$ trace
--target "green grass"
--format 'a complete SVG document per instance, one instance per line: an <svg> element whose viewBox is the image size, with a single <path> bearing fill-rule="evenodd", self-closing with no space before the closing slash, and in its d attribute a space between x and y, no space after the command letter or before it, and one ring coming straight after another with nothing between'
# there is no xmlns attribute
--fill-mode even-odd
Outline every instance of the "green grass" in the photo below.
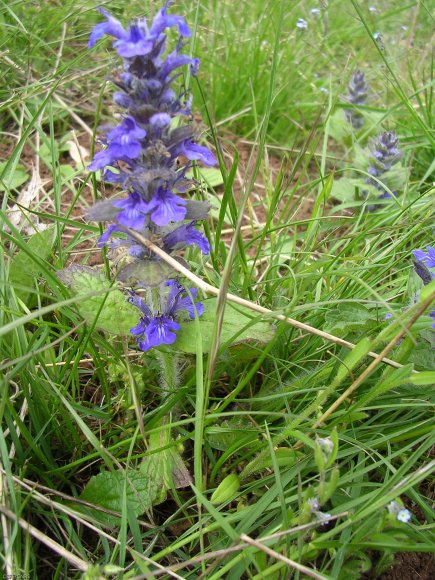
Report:
<svg viewBox="0 0 435 580"><path fill-rule="evenodd" d="M0 247L0 368L2 432L0 436L1 558L5 573L58 578L101 577L144 577L271 578L305 577L307 570L295 571L290 559L320 578L359 578L368 569L375 578L391 565L397 552L433 553L435 517L429 484L434 470L433 381L427 372L435 372L434 333L427 313L408 326L419 305L411 308L419 282L412 272L412 250L434 244L434 163L433 62L430 55L431 16L429 2L377 3L380 14L369 13L366 3L330 1L327 14L311 15L315 2L188 2L175 4L195 31L193 53L202 59L198 81L190 79L196 110L222 148L223 185L208 192L219 203L206 228L214 250L209 260L190 251L191 270L204 281L271 311L263 317L276 329L270 341L238 342L229 328L216 324L206 338L200 321L194 322L191 354L183 356L181 383L165 389L158 371L166 354L139 354L134 344L97 330L97 317L85 323L79 311L80 298L72 298L55 273L73 262L86 264L100 253L95 244L101 229L83 218L87 206L105 191L71 155L77 142L89 152L96 125L111 118L110 89L103 83L115 61L108 42L89 52L86 46L90 29L98 20L94 2L0 2L0 153L3 157L2 240ZM339 205L330 189L338 178L360 175L358 147L366 147L368 137L386 128L397 131L409 175L397 199L371 213L355 200ZM371 101L364 110L367 131L354 140L333 138L349 76L360 67L370 81ZM168 498L135 516L130 510L132 474L139 465L146 466L141 476L150 487L168 483ZM35 166L43 183L19 226L7 211L28 184ZM111 512L99 507L114 483L79 498L92 477L102 472L118 478L118 502ZM124 20L156 11L160 3L113 0L109 9ZM191 486L177 488L165 474L176 451L192 478ZM230 474L238 474L240 486L219 503L211 503L212 494ZM387 504L401 500L412 513L412 522L404 525L388 515ZM367 351L381 352L401 331L404 335L386 356L405 368L395 368L373 359ZM316 438L337 437L336 457L322 460ZM332 521L323 526L309 510L309 498L320 497L319 510L331 514ZM48 227L43 236L30 237L33 220ZM313 327L303 330L276 318L280 314ZM308 20L308 31L298 31L294 25L300 16ZM216 321L230 307L223 300L216 310ZM250 164L237 154L253 150ZM335 408L334 404L348 388L351 394ZM372 38L373 32L382 32L382 46ZM252 310L251 331L261 315ZM25 176L15 188L9 182L21 174ZM384 320L386 312L393 314L393 325Z"/></svg>

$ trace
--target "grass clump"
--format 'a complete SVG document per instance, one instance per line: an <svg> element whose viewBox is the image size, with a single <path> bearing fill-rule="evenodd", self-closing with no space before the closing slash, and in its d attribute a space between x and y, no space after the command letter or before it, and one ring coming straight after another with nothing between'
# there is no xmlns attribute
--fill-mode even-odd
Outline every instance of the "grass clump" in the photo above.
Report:
<svg viewBox="0 0 435 580"><path fill-rule="evenodd" d="M91 28L101 20L92 2L32 3L17 1L0 6L3 96L0 132L2 210L0 341L1 397L0 475L3 565L5 573L44 577L82 577L331 578L378 577L398 561L407 575L432 568L434 516L430 483L433 472L434 286L430 252L434 245L433 134L433 64L428 51L431 28L429 6L423 1L396 7L384 1L371 8L356 2L319 4L191 2L169 8L170 13L183 14L193 33L186 53L201 58L199 77L184 74L179 83L191 87L199 134L207 131L220 167L193 166L195 200L212 205L204 230L212 249L208 257L190 245L174 267L198 289L205 313L179 322L178 341L142 353L128 332L139 320L114 281L122 258L96 246L104 227L84 218L95 201L116 195L114 187L86 169L94 156L96 130L114 117L105 81L115 64L107 42L91 52L86 46ZM124 23L158 11L160 4L111 1L109 10ZM363 71L368 87L364 103L349 100L348 86L356 71ZM377 154L385 132L396 133L399 153Z"/></svg>

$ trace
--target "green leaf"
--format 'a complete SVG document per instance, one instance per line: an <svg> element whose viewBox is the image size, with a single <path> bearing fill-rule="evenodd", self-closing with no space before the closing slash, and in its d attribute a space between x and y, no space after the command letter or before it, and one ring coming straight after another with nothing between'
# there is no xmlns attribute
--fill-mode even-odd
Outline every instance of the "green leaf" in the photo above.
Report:
<svg viewBox="0 0 435 580"><path fill-rule="evenodd" d="M351 138L352 132L351 125L347 120L344 111L341 109L337 109L332 115L330 119L329 130L329 134L332 138L341 143L345 143L349 139Z"/></svg>
<svg viewBox="0 0 435 580"><path fill-rule="evenodd" d="M136 517L142 514L152 506L160 504L166 499L168 490L186 487L190 484L191 478L180 455L174 446L161 449L159 447L173 444L168 430L162 430L152 435L150 441L149 452L156 451L144 459L136 469L131 468L124 471L104 471L91 478L79 498L98 506L113 511L122 512L124 497L124 488L126 492L127 509ZM120 523L118 518L109 516L109 520L116 524ZM94 515L99 514L95 510L91 510Z"/></svg>
<svg viewBox="0 0 435 580"><path fill-rule="evenodd" d="M355 201L355 183L352 179L348 178L340 178L342 179L335 180L332 187L330 195L335 198L343 202Z"/></svg>
<svg viewBox="0 0 435 580"><path fill-rule="evenodd" d="M416 346L415 350L411 355L409 360L414 363L415 369L418 371L435 371L435 349L431 348L428 343L425 341ZM433 332L432 330L429 332Z"/></svg>
<svg viewBox="0 0 435 580"><path fill-rule="evenodd" d="M29 179L29 175L23 166L19 164L15 167L15 171L11 175L11 166L4 172L6 166L8 162L6 161L1 163L0 164L0 191L5 191L7 190L16 189L24 183Z"/></svg>
<svg viewBox="0 0 435 580"><path fill-rule="evenodd" d="M265 344L273 338L274 334L274 329L271 323L260 320L258 316L253 318L253 314L250 309L234 305L227 303L223 322L221 338L221 344L226 344L232 345L251 341L256 343ZM209 351L212 336L214 332L215 322L216 302L216 298L212 298L204 301L204 313L199 320L199 324L201 333L204 353ZM196 352L195 342L197 335L197 327L192 321L181 323L181 328L178 333L176 342L172 348L175 350L191 354Z"/></svg>
<svg viewBox="0 0 435 580"><path fill-rule="evenodd" d="M401 192L404 188L408 179L409 173L409 169L398 164L394 166L388 171L383 174L381 178L382 182L392 191L396 191Z"/></svg>
<svg viewBox="0 0 435 580"><path fill-rule="evenodd" d="M82 317L88 322L92 324L98 314L96 327L107 332L119 335L130 335L130 329L138 323L140 316L138 309L129 303L122 292L110 283L101 271L85 266L73 265L63 270L58 272L58 276L65 285L70 288L73 294L79 297L94 292L99 294L95 296L77 300L77 307Z"/></svg>
<svg viewBox="0 0 435 580"><path fill-rule="evenodd" d="M415 385L435 385L435 371L428 371L424 372L420 372L417 374L412 375L409 380L409 382L413 383Z"/></svg>
<svg viewBox="0 0 435 580"><path fill-rule="evenodd" d="M49 256L52 249L54 234L54 225L41 232L33 234L26 242L26 251L22 249L14 256L11 262L9 273L9 279L11 284L15 287L15 291L17 295L23 302L27 303L30 297L30 290L35 288L34 279L42 275L43 267L31 256L35 256L39 262L44 262Z"/></svg>
<svg viewBox="0 0 435 580"><path fill-rule="evenodd" d="M224 183L222 175L220 170L216 168L210 168L200 167L202 168L197 168L196 172L190 171L186 176L190 178L194 178L195 173L200 175L199 176L202 180L206 183L208 187L212 188L216 188Z"/></svg>
<svg viewBox="0 0 435 580"><path fill-rule="evenodd" d="M325 330L334 334L348 334L354 331L360 331L365 330L372 325L371 314L369 310L363 305L355 303L351 304L345 303L336 306L325 314Z"/></svg>
<svg viewBox="0 0 435 580"><path fill-rule="evenodd" d="M220 504L233 499L240 487L240 481L237 475L233 473L224 478L212 495L211 500L211 504Z"/></svg>
<svg viewBox="0 0 435 580"><path fill-rule="evenodd" d="M225 451L228 449L237 441L241 447L257 440L258 436L256 431L252 429L252 425L246 418L237 416L236 417L222 421L217 425L213 425L207 428L206 433L206 437L208 444L212 447L221 451Z"/></svg>
<svg viewBox="0 0 435 580"><path fill-rule="evenodd" d="M345 358L343 362L338 369L337 374L335 378L334 383L339 384L344 378L367 354L370 350L371 346L371 340L367 337L365 337L353 348Z"/></svg>

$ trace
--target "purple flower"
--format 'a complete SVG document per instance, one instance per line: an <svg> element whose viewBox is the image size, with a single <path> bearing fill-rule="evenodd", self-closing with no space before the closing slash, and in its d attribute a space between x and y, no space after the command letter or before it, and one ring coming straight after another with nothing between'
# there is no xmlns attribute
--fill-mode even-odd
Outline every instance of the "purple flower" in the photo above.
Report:
<svg viewBox="0 0 435 580"><path fill-rule="evenodd" d="M183 247L187 245L191 245L196 244L204 254L209 254L211 247L206 237L194 227L195 222L190 222L189 224L185 224L175 229L165 236L164 241L165 248L169 251L171 251L177 247Z"/></svg>
<svg viewBox="0 0 435 580"><path fill-rule="evenodd" d="M123 200L118 200L113 202L114 206L124 210L120 212L117 217L118 222L123 225L138 230L144 227L145 217L150 208L150 204L146 203L139 193L134 192L129 194L127 198Z"/></svg>
<svg viewBox="0 0 435 580"><path fill-rule="evenodd" d="M92 30L88 44L89 48L92 48L98 40L107 34L115 37L119 39L127 37L127 33L119 21L115 18L108 12L104 9L100 7L96 9L105 17L108 21L97 24Z"/></svg>
<svg viewBox="0 0 435 580"><path fill-rule="evenodd" d="M140 23L138 23L130 26L127 34L123 37L113 43L113 46L117 51L119 55L125 58L132 58L136 56L142 56L150 53L154 47L154 43L152 39L148 38Z"/></svg>
<svg viewBox="0 0 435 580"><path fill-rule="evenodd" d="M143 56L152 52L161 42L164 29L177 26L181 36L185 37L189 37L191 33L183 17L175 15L167 15L167 9L171 3L170 1L165 3L164 7L157 13L149 30L147 26L146 19L139 19L129 27L128 31L125 30L119 21L103 8L98 8L98 10L108 21L97 24L91 32L89 43L89 47L93 47L97 41L105 35L114 36L117 40L113 43L113 47L117 50L119 55L125 58L132 58L138 56Z"/></svg>
<svg viewBox="0 0 435 580"><path fill-rule="evenodd" d="M164 226L172 222L182 221L186 214L186 201L174 194L168 189L161 187L159 187L150 202L150 207L154 208L151 214L151 218L154 223L159 226Z"/></svg>
<svg viewBox="0 0 435 580"><path fill-rule="evenodd" d="M153 315L150 309L138 295L131 291L129 301L143 312L139 324L131 329L131 333L137 337L138 346L142 351L146 351L153 347L159 346L163 344L172 344L176 341L176 336L175 332L179 330L180 326L176 319L181 311L186 311L191 319L195 319L195 311L199 317L204 313L204 306L200 303L195 303L191 300L196 298L197 294L197 289L189 289L190 295L187 293L185 287L175 280L170 280L166 284L169 288L169 292L167 298L165 312L161 314Z"/></svg>
<svg viewBox="0 0 435 580"><path fill-rule="evenodd" d="M184 18L180 16L174 15L167 15L167 9L173 3L168 0L158 13L154 17L152 25L150 29L150 35L157 37L162 33L165 28L177 26L179 31L180 35L184 37L190 37L191 33L189 28L186 23Z"/></svg>
<svg viewBox="0 0 435 580"><path fill-rule="evenodd" d="M416 250L412 252L417 260L421 261L421 262L425 263L428 268L435 268L435 247L428 246L426 247L427 251L428 252L425 252L421 250Z"/></svg>
<svg viewBox="0 0 435 580"><path fill-rule="evenodd" d="M192 160L200 160L207 166L211 166L217 163L216 159L209 149L203 146L198 145L192 139L187 139L181 143L176 146L172 152L174 157L176 157L180 155L184 155L187 159Z"/></svg>
<svg viewBox="0 0 435 580"><path fill-rule="evenodd" d="M190 295L187 294L185 288L176 280L170 280L165 284L170 288L167 301L167 315L174 317L178 311L185 310L189 315L192 320L195 319L195 310L200 317L204 311L204 307L202 303L194 303L192 300L196 299L198 292L197 288L190 288L189 291ZM182 295L186 293L186 297Z"/></svg>
<svg viewBox="0 0 435 580"><path fill-rule="evenodd" d="M187 64L190 65L192 74L195 76L199 68L200 62L198 58L192 58L187 55L182 54L178 54L178 49L177 49L168 55L162 65L159 73L159 77L162 82L165 82L170 73L177 68L181 67Z"/></svg>
<svg viewBox="0 0 435 580"><path fill-rule="evenodd" d="M120 124L109 132L107 137L108 147L104 150L97 153L92 162L88 167L89 170L94 171L98 169L102 169L107 166L118 160L127 160L136 159L140 155L142 148L140 140L146 136L146 131L138 125L133 117L127 116Z"/></svg>
<svg viewBox="0 0 435 580"><path fill-rule="evenodd" d="M376 138L371 141L370 146L372 154L372 158L368 168L368 172L375 177L379 177L392 168L401 158L403 154L399 151L398 142L398 137L394 131L388 131L378 135ZM380 187L374 183L375 187Z"/></svg>

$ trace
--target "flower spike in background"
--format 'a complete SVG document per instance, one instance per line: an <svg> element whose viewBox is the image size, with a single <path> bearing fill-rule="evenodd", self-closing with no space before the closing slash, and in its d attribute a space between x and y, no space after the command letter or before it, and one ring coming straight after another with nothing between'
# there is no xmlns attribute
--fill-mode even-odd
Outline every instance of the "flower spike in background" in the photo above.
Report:
<svg viewBox="0 0 435 580"><path fill-rule="evenodd" d="M353 105L362 105L365 103L368 93L368 85L365 79L364 73L360 71L356 71L352 76L348 86L348 95L345 97L346 101ZM364 125L364 117L358 111L349 109L345 111L346 119L350 122L353 128L358 129Z"/></svg>

